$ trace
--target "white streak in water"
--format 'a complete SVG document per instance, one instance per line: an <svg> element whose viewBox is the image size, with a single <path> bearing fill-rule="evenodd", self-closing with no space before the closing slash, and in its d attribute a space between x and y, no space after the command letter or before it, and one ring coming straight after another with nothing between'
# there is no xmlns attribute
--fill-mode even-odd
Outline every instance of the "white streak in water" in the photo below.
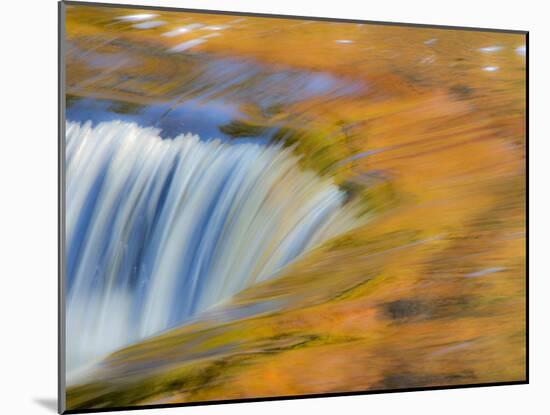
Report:
<svg viewBox="0 0 550 415"><path fill-rule="evenodd" d="M204 39L208 39L223 36L219 33L215 32L216 33L211 33L203 36L200 38Z"/></svg>
<svg viewBox="0 0 550 415"><path fill-rule="evenodd" d="M516 53L517 54L521 56L526 56L526 46L524 45L520 45L522 46L519 46L515 49Z"/></svg>
<svg viewBox="0 0 550 415"><path fill-rule="evenodd" d="M501 46L491 46L487 47L483 47L478 49L480 52L485 53L490 53L497 52L503 50L503 47Z"/></svg>
<svg viewBox="0 0 550 415"><path fill-rule="evenodd" d="M139 21L151 19L158 16L158 14L135 14L133 15L129 15L117 17L116 20L129 21Z"/></svg>
<svg viewBox="0 0 550 415"><path fill-rule="evenodd" d="M169 49L169 52L181 52L187 50L204 43L206 42L206 40L201 38L196 38L198 39L194 39L183 42Z"/></svg>
<svg viewBox="0 0 550 415"><path fill-rule="evenodd" d="M204 27L204 30L215 31L219 31L224 30L230 27L229 25L224 25L216 26L212 25L214 26L208 26Z"/></svg>
<svg viewBox="0 0 550 415"><path fill-rule="evenodd" d="M228 144L218 140L204 141L193 135L181 135L174 139L162 139L157 129L115 121L97 125L68 123L66 136L67 362L69 371L74 373L104 355L126 345L176 326L226 300L246 287L274 276L285 266L319 244L358 225L357 208L352 203L344 205L345 194L329 180L322 179L310 171L302 171L292 150L279 145L266 146L248 143Z"/></svg>
<svg viewBox="0 0 550 415"><path fill-rule="evenodd" d="M161 20L157 21L151 21L135 24L131 27L138 29L149 29L159 27L164 25L167 23L164 21L159 21Z"/></svg>
<svg viewBox="0 0 550 415"><path fill-rule="evenodd" d="M163 33L163 36L168 37L173 37L191 32L192 31L200 28L204 26L202 24L194 23L195 24L191 24L178 28L177 28L169 32Z"/></svg>
<svg viewBox="0 0 550 415"><path fill-rule="evenodd" d="M489 274L500 272L505 270L505 268L501 267L491 267L493 268L489 268L483 269L479 271L473 272L465 275L466 278L474 278L483 276Z"/></svg>

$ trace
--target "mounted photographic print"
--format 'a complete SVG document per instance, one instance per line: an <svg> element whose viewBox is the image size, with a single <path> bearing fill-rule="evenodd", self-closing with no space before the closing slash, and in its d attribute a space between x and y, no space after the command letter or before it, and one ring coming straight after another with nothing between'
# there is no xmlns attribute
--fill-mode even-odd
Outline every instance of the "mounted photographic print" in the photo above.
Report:
<svg viewBox="0 0 550 415"><path fill-rule="evenodd" d="M403 391L527 382L526 168L527 160L527 32L418 25L70 2L60 2L60 413Z"/></svg>

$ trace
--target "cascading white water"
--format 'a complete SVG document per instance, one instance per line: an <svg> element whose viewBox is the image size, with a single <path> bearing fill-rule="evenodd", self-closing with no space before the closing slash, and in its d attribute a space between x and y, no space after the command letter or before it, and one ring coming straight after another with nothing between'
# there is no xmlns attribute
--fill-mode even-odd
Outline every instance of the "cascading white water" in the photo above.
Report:
<svg viewBox="0 0 550 415"><path fill-rule="evenodd" d="M314 246L355 226L357 222L354 207L344 205L345 194L332 183L298 167L298 160L291 150L280 145L263 145L247 143L225 143L218 140L204 141L193 135L181 135L173 139L162 139L157 129L115 121L96 125L67 122L66 136L67 368L71 371L123 346L181 324L191 317L227 299L244 288L273 276L283 267Z"/></svg>

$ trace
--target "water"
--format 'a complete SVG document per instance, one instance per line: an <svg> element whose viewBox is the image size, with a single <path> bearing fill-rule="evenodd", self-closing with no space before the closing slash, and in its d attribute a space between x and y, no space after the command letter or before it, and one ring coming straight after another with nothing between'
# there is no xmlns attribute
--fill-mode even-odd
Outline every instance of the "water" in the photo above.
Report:
<svg viewBox="0 0 550 415"><path fill-rule="evenodd" d="M301 170L291 148L242 142L232 143L219 140L202 140L196 135L180 135L174 139L161 137L159 129L122 121L93 123L68 122L66 138L67 348L67 368L70 373L123 346L182 324L189 319L226 301L242 289L276 275L281 269L307 251L328 239L357 225L356 210L351 204L344 205L345 194L329 180L320 178L312 172Z"/></svg>
<svg viewBox="0 0 550 415"><path fill-rule="evenodd" d="M165 103L153 104L145 106L135 105L130 106L126 103L103 99L87 98L73 98L67 107L66 116L68 120L83 123L89 121L94 125L104 122L117 120L135 123L143 127L159 127L159 135L164 138L174 137L180 134L189 132L197 135L204 140L219 138L226 140L232 139L222 132L219 127L243 116L236 106L220 100L212 100L201 102L195 98L179 103Z"/></svg>

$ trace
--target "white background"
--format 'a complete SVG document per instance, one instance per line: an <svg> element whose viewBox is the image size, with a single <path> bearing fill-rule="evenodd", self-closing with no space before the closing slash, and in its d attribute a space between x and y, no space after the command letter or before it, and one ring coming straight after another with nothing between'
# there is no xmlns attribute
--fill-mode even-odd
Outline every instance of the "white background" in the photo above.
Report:
<svg viewBox="0 0 550 415"><path fill-rule="evenodd" d="M56 332L57 286L57 143L56 129L57 99L57 6L55 0L4 0L0 9L0 83L0 111L3 127L0 131L0 326L0 414L54 414L56 390L57 342ZM427 415L496 413L500 414L547 413L550 399L549 334L549 276L547 272L548 242L548 167L550 163L548 126L549 26L550 13L546 10L544 1L466 0L445 1L403 0L370 1L348 0L327 1L315 0L134 0L138 4L282 14L286 14L530 30L531 72L530 127L530 197L531 379L531 385L318 399L225 405L138 412L142 413L201 414L229 414L332 413L361 414L398 413Z"/></svg>

